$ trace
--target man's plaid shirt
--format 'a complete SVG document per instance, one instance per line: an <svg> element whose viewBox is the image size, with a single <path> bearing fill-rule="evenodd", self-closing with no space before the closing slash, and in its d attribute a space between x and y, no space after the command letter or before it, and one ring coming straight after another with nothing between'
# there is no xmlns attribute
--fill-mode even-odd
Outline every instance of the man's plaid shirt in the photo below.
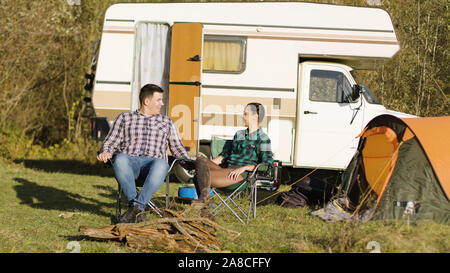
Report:
<svg viewBox="0 0 450 273"><path fill-rule="evenodd" d="M147 117L137 110L133 112L125 112L120 114L115 120L112 127L104 141L100 152L107 152L113 155L117 149L121 152L133 156L146 156L156 158L167 159L167 145L169 145L170 150L175 157L189 157L181 141L177 130L172 120L168 117L160 114Z"/></svg>
<svg viewBox="0 0 450 273"><path fill-rule="evenodd" d="M273 160L271 148L271 142L268 136L263 132L261 128L249 134L248 128L246 129L237 131L230 147L224 147L223 151L219 155L223 156L223 161L229 166L239 166L256 165L260 163L267 163L272 164Z"/></svg>

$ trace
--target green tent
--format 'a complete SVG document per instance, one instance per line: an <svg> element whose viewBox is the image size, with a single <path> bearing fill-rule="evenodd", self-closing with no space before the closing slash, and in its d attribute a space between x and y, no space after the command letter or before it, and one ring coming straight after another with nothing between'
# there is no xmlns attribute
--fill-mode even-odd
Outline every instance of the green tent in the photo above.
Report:
<svg viewBox="0 0 450 273"><path fill-rule="evenodd" d="M450 188L450 117L412 118L401 119L388 115L383 115L371 120L361 134L358 148L342 177L342 187L345 198L341 204L348 209L346 220L352 219L367 220L371 219L380 220L431 220L441 223L450 223L450 204L449 200Z"/></svg>

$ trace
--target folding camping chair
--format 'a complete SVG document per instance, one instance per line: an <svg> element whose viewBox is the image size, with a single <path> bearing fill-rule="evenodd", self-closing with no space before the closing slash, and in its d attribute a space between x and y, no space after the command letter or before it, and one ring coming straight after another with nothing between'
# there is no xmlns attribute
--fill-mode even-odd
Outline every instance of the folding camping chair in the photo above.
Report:
<svg viewBox="0 0 450 273"><path fill-rule="evenodd" d="M279 186L279 177L280 173L279 169L281 166L279 161L274 161L273 165L269 165L268 163L264 163L258 164L248 177L242 181L237 182L241 184L224 198L220 195L218 191L228 194L226 192L219 188L213 190L214 195L218 197L221 203L212 210L212 214L215 216L226 206L240 222L244 224L249 222L251 213L253 212L253 218L256 218L257 190L262 189L272 191L276 191ZM250 188L250 200L247 214L235 200L245 189ZM229 205L232 204L245 219L246 217L246 222L244 222L237 212Z"/></svg>
<svg viewBox="0 0 450 273"><path fill-rule="evenodd" d="M168 171L168 173L165 180L166 180L166 185L165 204L165 208L168 208L169 206L170 197L169 192L169 180L170 172L175 164L180 161L187 160L185 161L190 161L190 159L181 158L177 158L172 161L172 162ZM117 183L118 187L116 197L116 213L115 218L116 222L118 222L121 214L121 205L122 193L122 189L119 183ZM147 204L153 212L155 212L158 216L162 218L163 217L163 213L161 209L157 206L150 200L148 204ZM145 176L143 175L138 177L135 181L136 187L142 187L145 181ZM110 158L110 162L112 166L112 161Z"/></svg>
<svg viewBox="0 0 450 273"><path fill-rule="evenodd" d="M281 173L281 161L274 161L273 164L263 163L258 164L247 178L237 183L238 186L232 189L231 191L218 188L216 189L212 189L214 194L222 202L210 211L215 216L226 206L240 222L244 224L249 222L250 215L253 211L253 218L256 218L257 190L262 189L270 191L275 191L279 188ZM227 140L219 138L213 138L211 144L211 151L212 157L216 157L223 149L227 145L231 145L231 140ZM235 200L245 189L250 188L250 199L247 214ZM247 219L245 223L239 215L240 215ZM218 192L228 196L222 197ZM237 210L236 212L233 207Z"/></svg>

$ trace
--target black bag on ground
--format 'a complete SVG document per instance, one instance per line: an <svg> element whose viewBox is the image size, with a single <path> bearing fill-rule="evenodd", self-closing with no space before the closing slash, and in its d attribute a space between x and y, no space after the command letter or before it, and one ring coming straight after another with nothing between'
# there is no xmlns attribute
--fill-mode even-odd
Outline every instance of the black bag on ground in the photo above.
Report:
<svg viewBox="0 0 450 273"><path fill-rule="evenodd" d="M277 200L277 203L281 205L283 207L289 208L293 208L302 207L306 205L308 199L304 194L299 191L299 187L293 187L287 192L282 192L279 196Z"/></svg>
<svg viewBox="0 0 450 273"><path fill-rule="evenodd" d="M327 202L337 193L337 189L331 184L325 181L315 178L307 177L302 180L294 184L288 192L284 192L279 195L277 202L283 207L293 208L306 206L304 205L308 204L310 205L321 202Z"/></svg>

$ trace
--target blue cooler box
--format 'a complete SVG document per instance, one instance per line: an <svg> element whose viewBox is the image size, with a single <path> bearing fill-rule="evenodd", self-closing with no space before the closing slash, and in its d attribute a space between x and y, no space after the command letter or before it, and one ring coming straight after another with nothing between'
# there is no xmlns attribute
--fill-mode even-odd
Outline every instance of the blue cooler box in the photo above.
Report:
<svg viewBox="0 0 450 273"><path fill-rule="evenodd" d="M178 192L178 196L179 198L188 199L198 199L198 198L194 184L188 184L180 187L179 186ZM210 195L213 196L213 192L211 188L210 191Z"/></svg>

